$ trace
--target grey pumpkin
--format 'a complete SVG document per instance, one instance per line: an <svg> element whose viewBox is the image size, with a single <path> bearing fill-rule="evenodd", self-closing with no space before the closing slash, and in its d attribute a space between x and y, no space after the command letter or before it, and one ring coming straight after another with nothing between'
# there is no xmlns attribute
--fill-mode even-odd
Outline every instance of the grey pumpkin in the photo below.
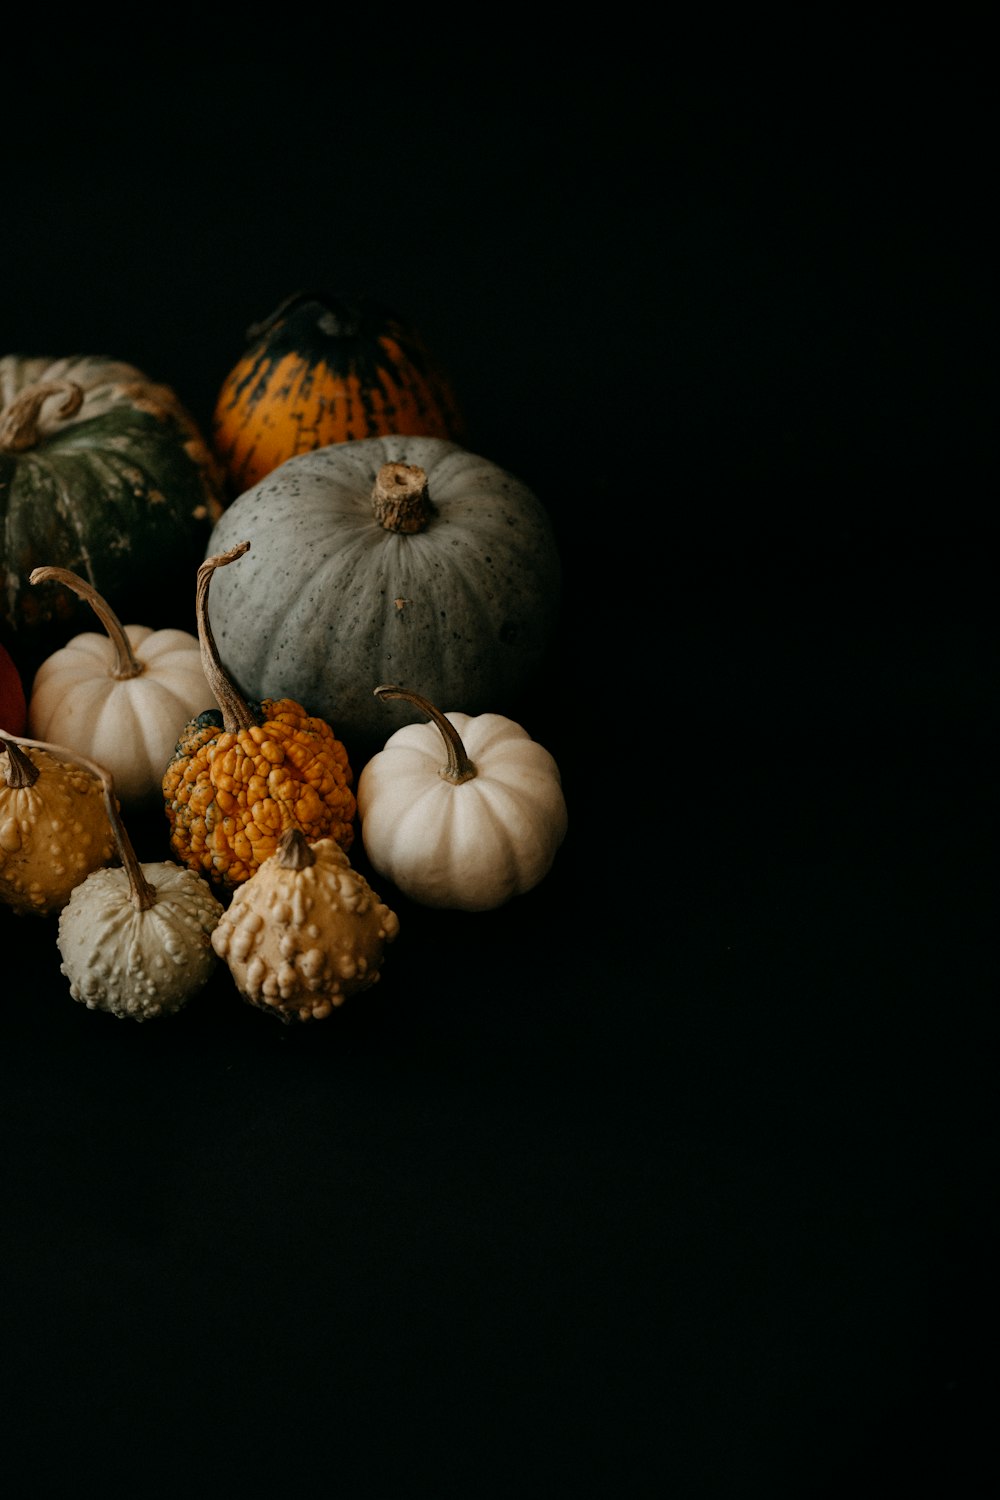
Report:
<svg viewBox="0 0 1000 1500"><path fill-rule="evenodd" d="M291 458L235 500L215 524L207 556L249 540L249 553L213 583L213 625L221 662L250 698L291 697L332 725L353 751L371 752L411 716L404 704L380 705L372 689L385 679L418 689L446 709L459 705L469 713L513 708L547 659L560 607L561 565L552 522L540 500L523 482L496 464L446 439L392 435L339 443Z"/></svg>

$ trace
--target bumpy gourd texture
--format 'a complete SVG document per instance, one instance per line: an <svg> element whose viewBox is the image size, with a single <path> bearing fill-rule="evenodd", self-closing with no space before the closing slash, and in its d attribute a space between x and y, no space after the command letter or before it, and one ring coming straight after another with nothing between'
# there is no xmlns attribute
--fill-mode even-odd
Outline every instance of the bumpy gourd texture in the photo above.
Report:
<svg viewBox="0 0 1000 1500"><path fill-rule="evenodd" d="M311 716L295 700L264 700L260 705L263 722L244 730L224 731L218 711L201 714L187 724L162 781L172 849L181 862L223 888L233 889L244 883L275 850L282 835L289 827L299 826L308 842L331 836L346 852L353 842L356 804L352 789L353 777L346 750L326 722Z"/></svg>
<svg viewBox="0 0 1000 1500"><path fill-rule="evenodd" d="M315 862L302 870L282 867L279 856L269 860L235 895L212 934L213 949L227 962L240 993L250 1003L288 1022L325 1020L347 998L371 987L380 977L387 947L399 936L398 916L384 904L334 841L325 838L310 847Z"/></svg>
<svg viewBox="0 0 1000 1500"><path fill-rule="evenodd" d="M189 870L167 861L143 865L143 875L157 892L153 906L141 911L133 904L128 877L122 868L96 871L74 890L59 919L58 944L62 958L61 973L70 980L70 996L90 1009L140 1021L178 1012L207 982L218 964L210 936L224 909L204 880Z"/></svg>
<svg viewBox="0 0 1000 1500"><path fill-rule="evenodd" d="M64 907L74 888L100 867L110 864L117 851L106 809L102 784L86 771L58 760L43 749L24 749L40 773L31 787L8 787L0 776L0 901L20 912L45 916Z"/></svg>

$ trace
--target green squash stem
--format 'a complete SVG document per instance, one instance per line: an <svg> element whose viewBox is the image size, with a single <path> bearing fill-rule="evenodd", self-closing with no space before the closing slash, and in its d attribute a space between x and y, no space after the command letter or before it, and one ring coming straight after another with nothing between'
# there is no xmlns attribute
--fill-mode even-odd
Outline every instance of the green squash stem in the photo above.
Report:
<svg viewBox="0 0 1000 1500"><path fill-rule="evenodd" d="M217 567L227 565L241 557L249 550L250 541L243 541L226 552L207 558L198 569L196 592L196 614L203 669L208 684L222 713L224 731L234 733L259 725L260 720L252 711L221 663L208 615L208 596L212 576Z"/></svg>
<svg viewBox="0 0 1000 1500"><path fill-rule="evenodd" d="M300 290L283 299L271 314L262 320L251 325L246 331L245 337L248 344L260 339L289 317L299 308L312 302L318 304L322 309L319 325L321 331L328 336L348 339L357 337L361 327L361 310L353 301L338 301L334 302L320 293Z"/></svg>
<svg viewBox="0 0 1000 1500"><path fill-rule="evenodd" d="M11 452L25 451L35 446L39 437L39 419L43 405L51 396L62 395L63 400L57 411L58 418L66 420L78 412L83 400L83 389L78 383L66 380L40 381L21 391L0 415L0 450Z"/></svg>
<svg viewBox="0 0 1000 1500"><path fill-rule="evenodd" d="M386 462L378 471L372 493L372 507L375 520L386 530L411 534L423 531L437 511L430 498L426 473L421 466L397 462Z"/></svg>
<svg viewBox="0 0 1000 1500"><path fill-rule="evenodd" d="M439 771L440 776L456 786L472 779L478 774L476 766L467 753L462 740L455 727L437 707L416 693L393 685L379 685L373 691L375 696L382 701L398 699L408 702L427 715L439 730L443 738L447 754L447 763Z"/></svg>
<svg viewBox="0 0 1000 1500"><path fill-rule="evenodd" d="M42 566L34 569L29 576L30 583L55 582L64 584L89 604L104 626L116 652L116 663L110 675L116 680L128 680L141 675L146 668L135 656L126 633L117 616L100 594L86 581L68 569L54 566Z"/></svg>

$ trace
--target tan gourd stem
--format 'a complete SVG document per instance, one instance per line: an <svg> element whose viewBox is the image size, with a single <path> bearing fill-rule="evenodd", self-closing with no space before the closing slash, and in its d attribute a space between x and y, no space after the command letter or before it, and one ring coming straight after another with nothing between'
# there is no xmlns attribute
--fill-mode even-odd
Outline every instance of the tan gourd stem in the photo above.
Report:
<svg viewBox="0 0 1000 1500"><path fill-rule="evenodd" d="M17 743L0 736L0 745L7 753L8 763L5 777L7 786L12 789L19 790L32 786L37 780L40 773L38 769Z"/></svg>
<svg viewBox="0 0 1000 1500"><path fill-rule="evenodd" d="M387 462L378 470L372 493L372 507L375 520L386 530L411 534L424 530L436 511L430 498L426 473L420 466L396 462Z"/></svg>
<svg viewBox="0 0 1000 1500"><path fill-rule="evenodd" d="M83 389L79 384L66 380L41 381L21 391L0 415L0 450L19 452L32 448L37 443L39 435L38 426L42 406L52 396L62 394L64 398L57 412L59 419L68 419L78 411L83 401Z"/></svg>
<svg viewBox="0 0 1000 1500"><path fill-rule="evenodd" d="M206 559L198 569L196 595L197 622L203 669L207 682L222 712L224 731L234 733L256 726L259 721L221 664L208 614L208 595L212 575L217 567L226 565L244 555L251 545L246 540L226 552Z"/></svg>
<svg viewBox="0 0 1000 1500"><path fill-rule="evenodd" d="M156 888L147 880L121 818L110 774L99 769L104 792L105 804L118 852L129 882L131 901L137 911L142 912L152 907L157 899Z"/></svg>
<svg viewBox="0 0 1000 1500"><path fill-rule="evenodd" d="M283 834L278 846L277 855L278 862L282 868L299 871L315 864L315 856L300 829L293 826Z"/></svg>
<svg viewBox="0 0 1000 1500"><path fill-rule="evenodd" d="M104 626L116 652L116 663L110 675L116 680L128 680L141 675L146 668L136 658L122 624L110 606L92 586L72 571L56 566L36 567L29 576L29 581L34 584L50 581L64 584L89 604Z"/></svg>
<svg viewBox="0 0 1000 1500"><path fill-rule="evenodd" d="M408 702L423 712L431 719L442 735L447 753L447 763L438 773L444 779L457 785L472 779L477 775L477 768L466 752L464 745L455 727L437 707L416 693L391 685L380 685L374 689L374 695L381 700L400 699Z"/></svg>

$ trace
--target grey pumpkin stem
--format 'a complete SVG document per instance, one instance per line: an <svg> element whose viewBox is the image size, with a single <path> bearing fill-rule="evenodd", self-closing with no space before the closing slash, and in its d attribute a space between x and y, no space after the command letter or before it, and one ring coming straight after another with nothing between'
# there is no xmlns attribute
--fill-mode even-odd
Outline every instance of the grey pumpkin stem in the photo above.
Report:
<svg viewBox="0 0 1000 1500"><path fill-rule="evenodd" d="M405 534L413 534L424 530L437 511L430 498L426 472L421 466L399 462L387 462L381 466L376 476L371 498L374 518L384 529Z"/></svg>
<svg viewBox="0 0 1000 1500"><path fill-rule="evenodd" d="M124 628L110 605L87 581L68 569L54 566L42 566L34 569L29 576L30 583L56 582L63 584L89 604L103 625L115 649L116 663L110 675L116 680L128 680L143 674L145 666L136 658Z"/></svg>
<svg viewBox="0 0 1000 1500"><path fill-rule="evenodd" d="M259 722L233 681L221 664L208 612L208 597L211 580L216 568L227 565L244 555L250 547L250 541L244 541L225 552L208 558L199 567L197 576L196 599L197 624L203 669L208 684L222 713L224 731L235 733L256 726Z"/></svg>
<svg viewBox="0 0 1000 1500"><path fill-rule="evenodd" d="M441 733L447 754L447 763L438 771L441 777L453 784L458 785L472 779L478 774L475 764L468 755L463 742L455 727L437 707L419 694L393 685L379 685L373 691L375 696L382 701L393 699L406 701L427 715Z"/></svg>
<svg viewBox="0 0 1000 1500"><path fill-rule="evenodd" d="M60 419L67 420L77 412L82 404L84 392L78 383L67 380L39 381L21 391L0 415L0 450L11 452L25 451L35 446L39 437L39 421L42 408L50 397L61 394L64 398L56 413Z"/></svg>

